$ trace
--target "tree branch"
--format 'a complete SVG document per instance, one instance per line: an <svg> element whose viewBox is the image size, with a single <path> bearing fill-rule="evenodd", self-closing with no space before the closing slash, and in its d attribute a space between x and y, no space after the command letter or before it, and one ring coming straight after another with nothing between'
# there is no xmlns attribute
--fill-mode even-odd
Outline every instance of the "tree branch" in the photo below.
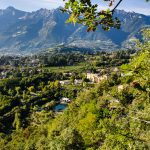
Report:
<svg viewBox="0 0 150 150"><path fill-rule="evenodd" d="M119 0L119 1L116 5L112 10L111 12L114 13L115 10L120 4L123 0Z"/></svg>

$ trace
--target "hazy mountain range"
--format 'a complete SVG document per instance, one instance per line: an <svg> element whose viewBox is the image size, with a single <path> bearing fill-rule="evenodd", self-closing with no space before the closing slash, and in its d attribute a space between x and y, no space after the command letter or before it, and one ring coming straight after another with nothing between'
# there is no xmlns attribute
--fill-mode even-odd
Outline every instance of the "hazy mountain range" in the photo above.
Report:
<svg viewBox="0 0 150 150"><path fill-rule="evenodd" d="M68 19L68 14L64 14L60 12L59 8L53 10L41 9L34 12L26 12L18 10L12 7L9 7L3 10L0 10L0 54L13 54L22 53L27 54L54 47L70 47L82 49L99 50L113 50L122 47L130 47L130 43L137 37L140 30L142 28L150 25L150 16L146 16L141 14L139 14L132 12L126 12L122 10L117 10L115 15L119 17L122 22L121 30L114 29L108 32L103 31L100 27L96 32L86 33L86 27L79 25L67 24L64 22Z"/></svg>

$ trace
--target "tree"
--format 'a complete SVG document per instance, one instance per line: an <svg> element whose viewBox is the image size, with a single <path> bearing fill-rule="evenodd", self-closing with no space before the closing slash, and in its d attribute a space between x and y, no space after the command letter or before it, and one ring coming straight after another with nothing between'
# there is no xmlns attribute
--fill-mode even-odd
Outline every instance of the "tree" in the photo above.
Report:
<svg viewBox="0 0 150 150"><path fill-rule="evenodd" d="M73 74L70 78L71 83L74 84L75 80L75 76Z"/></svg>
<svg viewBox="0 0 150 150"><path fill-rule="evenodd" d="M21 88L19 87L15 87L15 89L17 93L17 95L19 95L21 90Z"/></svg>
<svg viewBox="0 0 150 150"><path fill-rule="evenodd" d="M21 126L21 116L19 108L18 107L15 113L15 118L13 123L13 127L15 127L17 131L18 130L19 130Z"/></svg>
<svg viewBox="0 0 150 150"><path fill-rule="evenodd" d="M34 90L34 86L31 86L27 89L31 92L35 91Z"/></svg>
<svg viewBox="0 0 150 150"><path fill-rule="evenodd" d="M87 31L95 31L100 24L103 30L108 30L111 28L115 28L119 29L121 24L120 21L117 17L114 17L114 13L116 9L120 4L123 0L119 0L116 4L116 0L102 0L108 3L109 7L107 10L100 10L99 12L98 4L94 4L93 5L92 0L67 0L63 9L61 10L64 12L66 12L70 14L70 17L67 22L73 22L74 24L76 23L80 23L87 26ZM110 10L110 6L111 7L114 6L112 10ZM145 0L148 2L149 2L149 0Z"/></svg>

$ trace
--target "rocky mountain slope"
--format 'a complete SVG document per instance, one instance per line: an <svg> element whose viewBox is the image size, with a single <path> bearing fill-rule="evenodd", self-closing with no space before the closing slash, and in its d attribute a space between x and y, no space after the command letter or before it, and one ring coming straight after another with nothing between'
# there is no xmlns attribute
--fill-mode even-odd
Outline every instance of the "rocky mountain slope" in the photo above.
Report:
<svg viewBox="0 0 150 150"><path fill-rule="evenodd" d="M117 10L115 15L119 17L122 22L122 26L120 30L113 29L107 33L100 28L95 32L86 33L86 27L80 25L66 24L65 22L69 16L66 14L62 14L59 9L49 10L45 9L41 9L34 12L26 12L18 10L12 7L9 7L3 10L0 10L0 54L14 54L20 53L27 54L37 52L41 50L53 47L59 45L65 45L65 47L70 47L83 49L98 50L113 50L120 47L124 46L125 47L129 47L129 43L136 37L138 32L142 27L150 25L150 16L140 15L142 14L137 14L133 12L128 12Z"/></svg>

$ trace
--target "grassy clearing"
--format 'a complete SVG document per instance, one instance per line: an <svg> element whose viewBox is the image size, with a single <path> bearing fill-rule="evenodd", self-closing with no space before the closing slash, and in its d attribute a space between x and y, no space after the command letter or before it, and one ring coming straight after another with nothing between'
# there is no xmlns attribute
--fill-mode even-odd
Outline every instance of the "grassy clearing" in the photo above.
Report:
<svg viewBox="0 0 150 150"><path fill-rule="evenodd" d="M46 67L44 68L51 72L77 72L82 71L85 67L81 65L77 65L79 66L70 66L56 67Z"/></svg>

